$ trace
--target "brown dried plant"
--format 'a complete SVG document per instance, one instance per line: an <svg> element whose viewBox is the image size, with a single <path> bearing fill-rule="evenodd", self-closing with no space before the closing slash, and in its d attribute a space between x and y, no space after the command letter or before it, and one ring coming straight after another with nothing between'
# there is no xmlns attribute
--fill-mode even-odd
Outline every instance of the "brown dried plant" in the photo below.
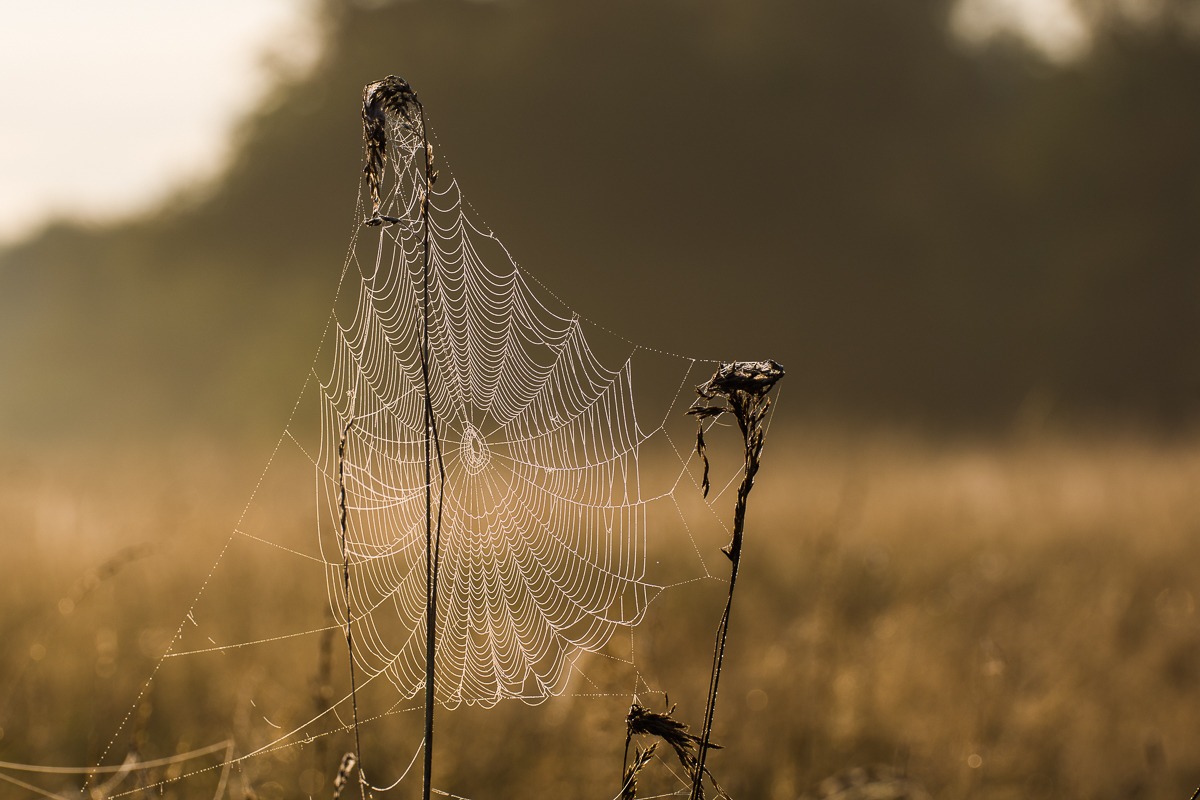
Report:
<svg viewBox="0 0 1200 800"><path fill-rule="evenodd" d="M635 800L636 796L637 778L638 773L647 765L657 749L657 743L652 743L647 749L635 748L635 758L624 773L622 790L620 796L620 800Z"/></svg>
<svg viewBox="0 0 1200 800"><path fill-rule="evenodd" d="M699 740L695 766L691 773L692 781L691 800L702 800L707 751L712 748L710 738L732 604L740 563L747 500L759 468L765 434L762 425L771 404L768 393L785 374L783 367L774 360L755 362L733 362L722 364L711 378L696 389L699 399L687 413L698 418L697 451L704 463L703 489L706 497L709 489L708 476L709 467L703 435L706 420L713 420L725 414L733 414L742 433L744 445L744 470L735 505L732 539L721 551L731 560L731 575L726 605L717 630L710 684L703 729Z"/></svg>
<svg viewBox="0 0 1200 800"><path fill-rule="evenodd" d="M424 159L423 185L420 200L420 213L422 236L421 355L420 360L424 393L425 429L424 444L426 519L426 656L423 800L430 800L432 768L436 649L436 615L440 561L440 542L446 474L437 419L435 415L430 387L429 303L430 293L430 245L429 196L438 173L433 168L433 150L429 142L423 106L408 83L399 77L392 75L364 87L362 111L366 152L364 170L368 183L372 205L372 216L364 222L371 226L399 223L401 219L382 215L380 190L386 158L388 117L400 116L399 126L407 131L419 132ZM432 465L436 461L439 476L438 505L435 531L432 509Z"/></svg>
<svg viewBox="0 0 1200 800"><path fill-rule="evenodd" d="M354 770L357 763L357 758L354 752L347 752L343 757L333 783L334 791L332 796L334 800L339 800L341 793Z"/></svg>
<svg viewBox="0 0 1200 800"><path fill-rule="evenodd" d="M653 712L635 701L631 706L626 718L627 737L625 750L627 759L629 745L634 735L647 735L656 737L667 743L675 752L686 775L692 775L697 768L696 751L700 738L690 733L688 724L674 718L675 705L664 713ZM709 772L709 777L721 797L726 795ZM644 752L635 748L634 766L638 763L639 754ZM627 786L630 774L627 769L625 773L626 787L625 791L632 791ZM720 745L710 743L709 748L721 749ZM645 764L637 767L638 772Z"/></svg>
<svg viewBox="0 0 1200 800"><path fill-rule="evenodd" d="M383 79L366 85L363 91L363 132L366 150L364 169L372 206L372 215L366 222L370 225L378 225L385 221L380 215L381 205L380 191L387 159L387 117L389 113L400 116L403 121L399 124L411 127L415 125L414 108L419 106L416 94L406 81L393 74Z"/></svg>

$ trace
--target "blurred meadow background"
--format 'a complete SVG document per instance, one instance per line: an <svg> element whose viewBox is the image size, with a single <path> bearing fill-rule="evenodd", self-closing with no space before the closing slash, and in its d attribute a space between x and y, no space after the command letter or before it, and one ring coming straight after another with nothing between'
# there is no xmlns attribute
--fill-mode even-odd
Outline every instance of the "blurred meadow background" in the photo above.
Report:
<svg viewBox="0 0 1200 800"><path fill-rule="evenodd" d="M138 695L258 484L314 360L357 218L363 84L393 72L411 81L428 110L438 159L517 260L575 310L633 341L700 358L777 358L788 370L750 510L743 561L710 765L733 797L1186 798L1200 783L1200 430L1200 4L1185 0L665 0L437 2L283 1L210 5L178 17L135 1L100 12L62 1L50 16L0 9L4 102L0 114L0 549L0 762L73 766L161 758L232 738L239 756L271 740L258 706L276 709L273 725L310 718L348 681L341 640L307 636L262 658L249 653L188 660ZM627 695L441 713L434 784L475 800L514 797L608 798L618 793ZM638 667L698 729L722 585L703 581L663 594L637 633ZM249 556L221 576L220 607L252 636L324 625L325 588ZM225 787L232 798L326 797L349 737L335 736L245 762ZM255 513L284 536L311 536L314 505L311 466L281 454ZM364 764L389 782L403 772L418 713L363 737ZM164 797L213 797L220 770L165 784ZM50 792L77 797L79 778L0 771ZM685 560L666 521L649 547L656 561ZM181 775L175 764L113 786L112 795ZM644 774L644 796L679 788L662 765ZM895 780L853 790L857 767ZM737 462L735 443L711 451L727 475ZM725 539L711 531L696 542L714 559ZM414 796L419 780L411 777L390 795ZM7 783L2 796L39 796Z"/></svg>

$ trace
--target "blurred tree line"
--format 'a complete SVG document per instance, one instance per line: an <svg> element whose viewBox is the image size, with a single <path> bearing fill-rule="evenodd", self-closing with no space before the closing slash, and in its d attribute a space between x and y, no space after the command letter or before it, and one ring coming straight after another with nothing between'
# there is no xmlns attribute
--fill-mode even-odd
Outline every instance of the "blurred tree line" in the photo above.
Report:
<svg viewBox="0 0 1200 800"><path fill-rule="evenodd" d="M789 367L788 411L956 428L1003 429L1032 404L1062 419L1097 416L1175 428L1194 419L1200 399L1200 44L1181 24L1104 24L1088 58L1053 67L1014 41L969 49L948 31L949 0L699 0L630 0L354 3L329 0L319 8L326 30L325 55L311 75L284 79L239 130L236 156L220 180L184 191L153 215L103 229L61 223L0 254L0 435L12 440L172 431L277 432L309 368L353 230L361 153L360 95L364 83L393 72L409 79L427 105L441 169L451 169L482 218L517 258L576 310L640 342L699 357L774 357ZM57 101L65 123L81 127L80 147L55 158L96 159L67 96Z"/></svg>

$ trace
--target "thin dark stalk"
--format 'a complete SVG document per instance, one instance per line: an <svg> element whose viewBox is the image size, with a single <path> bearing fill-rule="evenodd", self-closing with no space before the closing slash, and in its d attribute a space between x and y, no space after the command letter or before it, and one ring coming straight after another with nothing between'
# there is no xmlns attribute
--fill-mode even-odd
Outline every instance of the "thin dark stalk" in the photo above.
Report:
<svg viewBox="0 0 1200 800"><path fill-rule="evenodd" d="M710 748L710 739L715 710L715 706L728 632L728 626L737 578L739 573L741 544L745 505L745 499L749 492L748 480L745 476L739 491L733 538L736 545L730 548L729 555L732 561L731 574L726 605L717 630L714 651L714 661L710 676L710 683L705 715L696 761L696 768L693 781L692 800L700 800L703 796L702 781L704 773L707 753Z"/></svg>
<svg viewBox="0 0 1200 800"><path fill-rule="evenodd" d="M343 559L344 590L346 602L346 637L349 659L349 668L355 740L355 758L361 766L361 751L357 705L352 632L352 608L350 590L349 558L347 544L347 512L344 473L345 456L348 434L356 420L352 415L342 431L338 451L338 476L341 544ZM360 765L360 791L365 800L365 783L362 779L362 771Z"/></svg>
<svg viewBox="0 0 1200 800"><path fill-rule="evenodd" d="M707 753L711 747L710 739L734 593L739 572L747 500L758 468L764 440L761 424L770 405L767 393L784 374L782 367L775 361L724 363L709 381L697 388L697 392L704 401L723 400L727 405L695 405L688 413L698 417L697 450L704 459L705 467L704 489L706 495L708 466L703 437L704 420L732 412L737 420L744 442L744 472L737 496L731 542L722 550L731 560L731 574L726 605L717 630L706 710L693 776L691 800L702 800Z"/></svg>
<svg viewBox="0 0 1200 800"><path fill-rule="evenodd" d="M428 139L423 106L407 82L393 75L367 85L363 94L363 116L366 153L364 168L371 199L372 216L363 223L372 226L401 223L401 219L381 214L381 189L387 157L387 125L389 113L399 115L406 130L412 130L413 123L419 123L425 160L423 191L421 197L422 244L423 252L421 313L422 319L420 358L425 399L424 408L425 435L424 445L426 501L426 684L423 799L429 800L431 793L433 722L435 694L436 630L437 589L440 566L440 537L442 522L445 469L430 389L429 345L430 251L429 194L438 174L433 168L433 155ZM438 511L435 535L432 511L432 462L435 454L439 471ZM419 118L414 121L412 111L415 107Z"/></svg>
<svg viewBox="0 0 1200 800"><path fill-rule="evenodd" d="M439 570L440 540L445 473L430 390L429 351L429 271L430 265L429 218L429 195L432 183L432 155L428 141L423 107L414 95L413 101L418 109L425 156L424 189L421 201L423 248L422 337L421 361L425 403L425 443L424 447L426 495L426 587L427 591L426 624L427 628L426 647L427 660L426 669L423 800L430 800L431 790L435 693L436 628L437 587ZM434 536L432 513L432 449L436 449L440 480L436 540Z"/></svg>
<svg viewBox="0 0 1200 800"><path fill-rule="evenodd" d="M737 566L735 562L730 583L730 588L725 609L717 630L714 652L714 661L710 676L709 692L700 744L697 757L691 796L694 800L701 800L703 796L702 783L715 709L715 705L728 629L728 623L737 573Z"/></svg>

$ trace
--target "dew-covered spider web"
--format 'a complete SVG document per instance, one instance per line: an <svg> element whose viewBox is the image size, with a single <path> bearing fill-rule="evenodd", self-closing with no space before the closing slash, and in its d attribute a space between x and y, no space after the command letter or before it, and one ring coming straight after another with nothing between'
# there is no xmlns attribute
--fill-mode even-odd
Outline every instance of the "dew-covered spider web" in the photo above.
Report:
<svg viewBox="0 0 1200 800"><path fill-rule="evenodd" d="M351 734L357 718L364 737L396 718L406 717L405 749L385 768L364 758L363 768L376 794L398 787L411 772L423 742L414 719L423 707L426 655L426 513L437 538L436 701L440 707L489 706L511 699L534 705L560 695L633 699L658 692L639 667L634 630L663 591L685 583L723 580L729 568L718 548L727 541L731 491L740 474L740 451L715 467L712 494L702 498L694 422L683 415L716 364L640 346L578 315L515 261L467 202L438 152L441 178L428 189L428 270L425 260L426 151L419 121L388 114L385 171L376 209L369 192L360 196L359 219L380 215L386 224L357 227L318 357L261 481L179 624L162 635L159 653L98 761L117 765L149 699L197 672L228 671L237 708L227 750L221 763L196 762L133 787L89 780L112 798L214 775L252 787L275 756ZM270 501L270 488L306 473L316 479L315 525L294 524L290 501ZM434 452L427 482L423 345L427 313L429 399L444 475ZM357 689L344 678L349 632ZM296 609L286 626L266 609ZM299 678L287 678L284 667L298 664Z"/></svg>
<svg viewBox="0 0 1200 800"><path fill-rule="evenodd" d="M541 303L510 259L493 268L483 262L477 238L491 239L469 223L456 182L431 202L428 293L430 398L444 457L445 482L434 480L433 515L440 520L440 568L436 642L439 701L493 704L512 697L536 701L559 692L573 654L601 649L617 630L637 624L655 587L646 582L646 495L639 477L639 451L647 437L635 413L631 361L608 368L590 348L581 319L557 315ZM412 696L425 681L425 412L421 352L424 239L420 207L425 159L418 134L397 124L390 153L401 174L381 210L400 221L381 228L373 259L365 265L355 317L337 325L333 374L325 384L320 464L325 500L325 558L336 562L339 519L337 465L339 439L351 419L344 459L353 632L367 676L383 675L402 694ZM345 625L341 572L329 571L330 603Z"/></svg>

